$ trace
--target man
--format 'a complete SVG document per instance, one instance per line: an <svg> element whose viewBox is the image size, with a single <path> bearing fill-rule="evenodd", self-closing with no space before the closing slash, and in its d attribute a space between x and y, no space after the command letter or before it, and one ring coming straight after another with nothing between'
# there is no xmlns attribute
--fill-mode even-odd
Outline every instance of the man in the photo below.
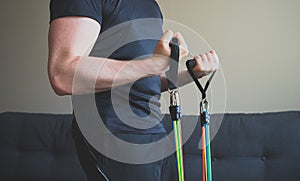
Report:
<svg viewBox="0 0 300 181"><path fill-rule="evenodd" d="M181 49L180 59L187 55L186 44L181 34L170 31L162 32L162 15L156 0L51 0L50 5L51 21L50 19L48 70L50 82L55 92L59 95L77 95L94 94L100 117L107 128L112 134L123 140L133 143L150 143L163 138L166 134L164 128L159 122L161 118L159 106L160 92L168 89L165 73L169 66L170 47L168 43L174 37L178 38ZM89 180L147 180L151 181L168 180L175 180L176 176L168 174L166 170L176 168L166 159L142 164L124 163L101 154L89 144L82 134L74 117L73 126L73 134L81 164ZM213 50L206 54L195 56L196 64L194 72L200 78L217 69L219 64L218 57ZM187 72L179 72L179 84L184 85L191 81ZM78 84L74 89L75 77L80 80ZM90 84L95 80L95 86ZM130 111L125 108L129 105ZM124 120L129 120L128 125ZM140 119L135 120L135 116ZM164 148L160 151L164 153ZM136 153L132 153L133 158ZM127 93L129 88L129 96ZM133 124L129 123L133 120Z"/></svg>

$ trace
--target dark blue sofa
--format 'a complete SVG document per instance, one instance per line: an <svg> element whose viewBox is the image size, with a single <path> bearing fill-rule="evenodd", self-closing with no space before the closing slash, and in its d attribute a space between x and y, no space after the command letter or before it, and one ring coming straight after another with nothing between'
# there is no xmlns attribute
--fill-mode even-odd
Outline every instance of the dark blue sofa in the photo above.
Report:
<svg viewBox="0 0 300 181"><path fill-rule="evenodd" d="M212 115L212 129L216 125L222 124L212 142L212 158L213 180L218 181L300 181L300 111L289 111L287 112L282 112L246 114L225 114L222 123L213 119L221 115ZM6 181L15 180L22 181L26 180L31 181L72 181L87 180L80 166L70 131L72 115L5 112L0 114L0 181ZM184 151L185 171L186 181L201 181L201 152L198 147L201 133L199 127L198 116L183 116L183 122L187 123L196 121L198 125L184 146ZM168 115L164 119L164 124L168 131L172 129L170 120ZM185 127L183 123L183 131Z"/></svg>

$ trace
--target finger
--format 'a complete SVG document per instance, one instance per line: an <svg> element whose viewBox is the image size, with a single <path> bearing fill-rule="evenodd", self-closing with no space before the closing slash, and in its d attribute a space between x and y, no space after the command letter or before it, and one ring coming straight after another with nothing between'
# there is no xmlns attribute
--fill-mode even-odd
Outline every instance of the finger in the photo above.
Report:
<svg viewBox="0 0 300 181"><path fill-rule="evenodd" d="M215 50L210 50L210 53L209 53L211 56L211 62L210 62L212 65L213 71L214 71L218 70L219 66L219 59L217 54Z"/></svg>
<svg viewBox="0 0 300 181"><path fill-rule="evenodd" d="M194 58L195 61L196 59L196 66L194 67L199 66L202 71L203 67L203 61L201 56L199 55L195 55Z"/></svg>
<svg viewBox="0 0 300 181"><path fill-rule="evenodd" d="M199 72L199 74L201 74L206 75L207 73L206 74L205 62L203 62L203 59L201 55L197 55L195 56L194 57L195 61L196 59L196 64L195 68L196 66Z"/></svg>
<svg viewBox="0 0 300 181"><path fill-rule="evenodd" d="M179 42L180 48L181 48L187 51L188 48L184 38L182 34L180 32L176 32L176 34L175 32L173 36L177 38Z"/></svg>
<svg viewBox="0 0 300 181"><path fill-rule="evenodd" d="M194 58L198 63L201 59L202 58L198 55L195 55Z"/></svg>
<svg viewBox="0 0 300 181"><path fill-rule="evenodd" d="M180 49L180 54L181 58L182 58L188 55L189 54L188 47L186 43L182 34L178 32L175 32L173 36L178 39L178 41Z"/></svg>
<svg viewBox="0 0 300 181"><path fill-rule="evenodd" d="M212 58L211 53L205 53L206 58L207 56L207 61L210 62L211 62Z"/></svg>
<svg viewBox="0 0 300 181"><path fill-rule="evenodd" d="M200 56L203 63L208 63L208 59L206 54L201 54Z"/></svg>
<svg viewBox="0 0 300 181"><path fill-rule="evenodd" d="M169 43L171 40L173 36L173 32L170 30L166 30L168 31L165 31L160 40L166 43Z"/></svg>
<svg viewBox="0 0 300 181"><path fill-rule="evenodd" d="M219 58L217 54L218 53L214 53L212 54L214 57L214 62L219 65Z"/></svg>
<svg viewBox="0 0 300 181"><path fill-rule="evenodd" d="M216 50L210 50L209 52L213 54L217 53L214 51Z"/></svg>
<svg viewBox="0 0 300 181"><path fill-rule="evenodd" d="M208 53L206 53L206 54L208 61L209 62L213 62L215 58L215 56L210 52Z"/></svg>
<svg viewBox="0 0 300 181"><path fill-rule="evenodd" d="M215 62L219 62L219 59L217 54L215 50L210 50L210 53L213 55L214 59Z"/></svg>
<svg viewBox="0 0 300 181"><path fill-rule="evenodd" d="M179 42L179 46L180 45L184 42L184 39L181 33L177 32L175 33L174 33L173 37L177 38Z"/></svg>

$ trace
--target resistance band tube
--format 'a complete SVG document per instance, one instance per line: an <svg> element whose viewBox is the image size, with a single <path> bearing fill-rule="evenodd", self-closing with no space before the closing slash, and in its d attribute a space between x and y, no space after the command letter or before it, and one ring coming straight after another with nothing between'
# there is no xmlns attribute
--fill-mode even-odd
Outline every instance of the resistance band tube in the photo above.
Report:
<svg viewBox="0 0 300 181"><path fill-rule="evenodd" d="M192 70L196 63L195 60L188 60L186 63L187 68L189 73L193 79L198 88L202 95L202 99L200 103L200 114L202 137L202 181L212 181L212 177L211 158L210 135L209 122L210 124L210 115L208 109L208 102L206 98L206 92L212 79L215 74L216 71L213 72L206 83L204 88L203 88Z"/></svg>
<svg viewBox="0 0 300 181"><path fill-rule="evenodd" d="M177 164L178 180L180 181L184 181L184 166L183 159L182 140L182 136L181 121L180 119L182 116L181 112L180 97L178 89L178 67L179 57L180 51L178 43L178 39L174 38L173 38L169 45L171 49L170 62L170 68L168 72L166 72L166 76L168 81L169 90L168 91L170 94L170 104L169 109L172 121L174 135L175 141L175 148L176 152Z"/></svg>
<svg viewBox="0 0 300 181"><path fill-rule="evenodd" d="M178 175L179 181L183 181L184 179L183 159L183 153L181 148L182 144L181 126L181 121L180 119L178 120L173 120L173 126L175 138L176 155L177 161L177 165Z"/></svg>
<svg viewBox="0 0 300 181"><path fill-rule="evenodd" d="M201 114L204 114L206 120L203 126L205 131L203 135L205 136L201 138L205 140L205 147L203 147L203 149L205 157L206 163L205 168L206 166L206 171L205 176L206 174L206 180L208 181L212 181L211 161L211 156L210 139L209 121L209 114L207 110L206 110Z"/></svg>
<svg viewBox="0 0 300 181"><path fill-rule="evenodd" d="M205 137L205 127L203 126L201 126L202 134L202 181L206 181L207 176L206 172L207 174L206 161L206 149L204 149L206 146L206 140L204 139Z"/></svg>

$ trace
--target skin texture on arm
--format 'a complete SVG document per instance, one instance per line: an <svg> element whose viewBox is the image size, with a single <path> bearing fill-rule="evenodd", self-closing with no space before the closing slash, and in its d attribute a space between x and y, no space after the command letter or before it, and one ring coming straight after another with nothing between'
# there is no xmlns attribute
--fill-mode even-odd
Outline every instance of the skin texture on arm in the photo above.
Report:
<svg viewBox="0 0 300 181"><path fill-rule="evenodd" d="M48 73L50 82L53 89L58 95L64 95L81 94L99 92L111 89L114 86L118 86L135 81L141 78L146 77L161 75L162 85L162 91L167 90L167 82L164 73L168 70L169 64L170 49L169 44L170 40L174 37L179 38L179 45L184 48L181 50L180 59L188 54L186 45L184 39L180 33L174 33L171 31L166 31L158 42L151 58L142 60L126 61L122 61L105 58L88 56L99 34L101 27L99 23L91 18L83 17L63 17L52 21L49 28L48 41L49 52L48 59ZM197 61L194 69L195 73L199 78L217 69L219 61L215 52L211 52L208 54L194 57ZM179 85L184 85L192 81L186 70L179 73ZM76 86L73 85L76 72Z"/></svg>
<svg viewBox="0 0 300 181"><path fill-rule="evenodd" d="M162 56L154 56L147 60L121 61L105 58L88 56L97 38L101 28L98 22L92 19L84 17L64 17L53 20L50 25L48 39L49 54L48 57L48 72L51 85L56 93L60 95L82 94L87 93L98 92L110 89L112 85L117 86L131 82L141 78L158 75L167 70L168 66L168 62L167 59L161 57L168 57L169 49L168 45L162 43L157 50L157 54ZM166 32L163 36L161 42L168 41L171 39L173 34L170 32ZM75 90L73 88L73 82L75 71L78 76L80 81ZM96 80L95 85L91 86L91 81Z"/></svg>

